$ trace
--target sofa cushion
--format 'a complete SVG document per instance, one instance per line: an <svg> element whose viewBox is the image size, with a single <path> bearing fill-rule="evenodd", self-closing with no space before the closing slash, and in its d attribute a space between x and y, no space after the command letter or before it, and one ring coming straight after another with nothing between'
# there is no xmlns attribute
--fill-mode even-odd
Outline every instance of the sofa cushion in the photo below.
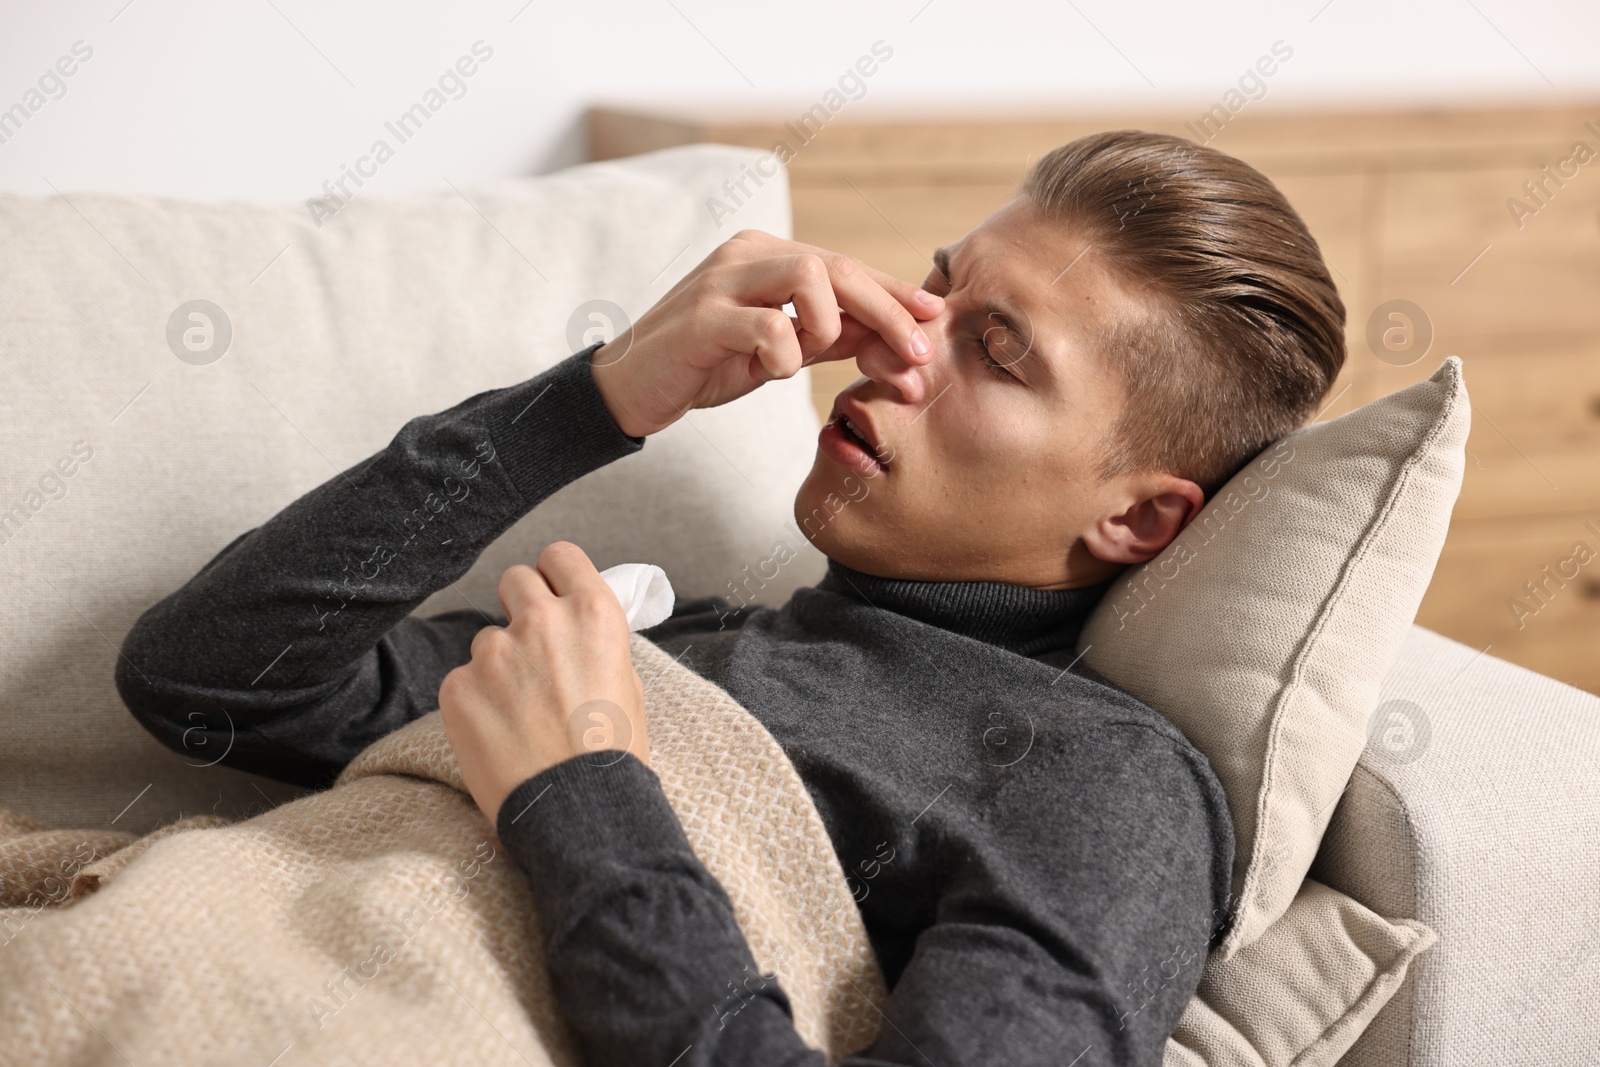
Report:
<svg viewBox="0 0 1600 1067"><path fill-rule="evenodd" d="M117 647L139 613L186 580L226 545L322 482L385 446L409 417L444 409L479 391L519 383L586 344L616 311L637 316L737 227L789 234L787 185L770 179L720 228L706 201L761 153L719 146L692 146L472 189L387 201L366 190L319 226L304 206L209 204L73 193L62 199L0 196L0 567L9 611L0 649L0 804L53 824L143 832L188 812L237 816L294 792L211 764L220 753L172 754L146 735L122 707L112 683ZM782 537L798 554L757 597L772 604L821 576L824 559L792 530L792 494L809 469L818 424L805 371L725 407L692 413L630 456L555 494L495 543L461 581L425 601L418 615L478 605L497 613L495 582L502 570L562 537L583 545L599 567L633 561L660 564L683 595L722 593Z"/></svg>
<svg viewBox="0 0 1600 1067"><path fill-rule="evenodd" d="M1196 996L1190 1001L1166 1049L1164 1067L1332 1067L1403 984L1412 960L1436 941L1436 932L1414 919L1387 920L1346 895L1306 878L1287 911L1260 937L1226 961L1214 952L1205 962Z"/></svg>
<svg viewBox="0 0 1600 1067"><path fill-rule="evenodd" d="M1458 358L1451 356L1430 379L1329 421L1298 428L1262 452L1212 497L1204 511L1155 559L1125 573L1096 608L1078 642L1085 664L1171 719L1211 762L1226 792L1236 833L1233 924L1216 951L1225 960L1262 935L1296 898L1338 800L1364 749L1381 682L1398 655L1438 559L1462 477L1470 408Z"/></svg>

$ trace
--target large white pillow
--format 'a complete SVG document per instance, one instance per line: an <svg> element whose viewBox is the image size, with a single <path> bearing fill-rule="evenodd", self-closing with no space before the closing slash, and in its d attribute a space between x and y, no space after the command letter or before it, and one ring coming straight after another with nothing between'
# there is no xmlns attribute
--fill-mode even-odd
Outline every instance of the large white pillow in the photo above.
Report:
<svg viewBox="0 0 1600 1067"><path fill-rule="evenodd" d="M1295 901L1338 801L1364 748L1382 680L1395 661L1435 568L1461 482L1470 410L1459 359L1451 355L1430 379L1326 422L1300 428L1266 449L1211 498L1205 511L1157 558L1124 574L1093 612L1078 642L1086 665L1171 719L1209 760L1227 794L1236 836L1233 888L1236 920L1215 954L1224 961L1262 935Z"/></svg>
<svg viewBox="0 0 1600 1067"><path fill-rule="evenodd" d="M384 445L411 416L443 410L474 393L520 382L574 351L569 321L579 334L593 324L586 301L609 300L636 317L736 228L791 232L785 177L769 178L720 228L706 204L761 153L722 146L694 146L432 196L387 201L363 191L319 228L307 207L195 203L81 194L46 199L0 196L0 573L8 610L0 657L0 805L57 824L144 832L183 813L241 814L294 791L211 765L216 753L172 754L147 736L121 706L111 681L121 637L141 611L186 580L234 538ZM817 425L806 371L720 409L695 412L632 455L558 493L490 548L461 583L422 604L419 614L476 606L498 613L494 584L501 570L558 537L579 542L602 567L631 560L662 564L680 593L724 593L784 540L797 555L757 596L770 604L820 577L825 560L792 529L792 495L809 468ZM168 339L173 312L197 298L220 306L232 329L221 359L198 353Z"/></svg>

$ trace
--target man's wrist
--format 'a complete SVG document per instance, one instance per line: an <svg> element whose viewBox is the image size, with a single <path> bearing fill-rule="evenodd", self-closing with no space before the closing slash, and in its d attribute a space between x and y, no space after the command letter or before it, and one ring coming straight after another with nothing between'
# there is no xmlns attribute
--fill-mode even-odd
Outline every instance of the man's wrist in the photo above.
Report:
<svg viewBox="0 0 1600 1067"><path fill-rule="evenodd" d="M553 920L559 918L563 904L578 904L582 888L605 871L635 867L658 867L665 863L697 862L684 830L653 769L628 752L576 756L552 765L514 788L499 808L495 822L497 835L533 883L542 914Z"/></svg>
<svg viewBox="0 0 1600 1067"><path fill-rule="evenodd" d="M631 334L625 334L611 342L604 343L590 351L588 359L592 380L608 413L619 430L627 436L641 438L648 436L652 429L636 425L619 398L619 365L628 352L626 346L631 345ZM619 342L623 347L619 350Z"/></svg>
<svg viewBox="0 0 1600 1067"><path fill-rule="evenodd" d="M501 391L487 415L496 459L531 506L578 478L643 447L643 438L624 434L607 410L588 366L589 350L580 350L517 386Z"/></svg>

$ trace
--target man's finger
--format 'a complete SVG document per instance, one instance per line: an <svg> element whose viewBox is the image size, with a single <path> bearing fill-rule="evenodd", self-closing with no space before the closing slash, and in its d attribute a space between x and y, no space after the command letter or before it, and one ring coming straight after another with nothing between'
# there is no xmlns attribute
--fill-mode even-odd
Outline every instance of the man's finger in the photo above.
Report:
<svg viewBox="0 0 1600 1067"><path fill-rule="evenodd" d="M763 380L789 378L799 371L804 362L794 320L776 308L726 308L713 325L712 335L715 343L731 352L748 354L754 357L750 370L755 370L757 362L764 373Z"/></svg>
<svg viewBox="0 0 1600 1067"><path fill-rule="evenodd" d="M596 584L609 589L590 559L580 546L568 541L556 541L547 545L538 558L537 569L547 583L549 590L559 597L565 597L584 590L592 590Z"/></svg>
<svg viewBox="0 0 1600 1067"><path fill-rule="evenodd" d="M908 403L917 403L923 399L926 384L918 370L904 361L888 344L880 334L846 315L842 321L840 340L827 351L819 355L813 362L836 361L855 358L860 373L868 377L894 386Z"/></svg>
<svg viewBox="0 0 1600 1067"><path fill-rule="evenodd" d="M913 364L926 362L931 356L931 344L920 350L918 320L932 318L943 312L943 298L916 285L897 278L849 256L815 246L778 238L760 231L745 230L738 233L727 245L747 250L742 255L774 257L787 253L803 253L821 259L828 269L830 282L840 307L883 335L893 349Z"/></svg>
<svg viewBox="0 0 1600 1067"><path fill-rule="evenodd" d="M549 585L538 571L526 564L515 564L503 572L497 587L497 594L508 623L514 621L540 598L552 595Z"/></svg>
<svg viewBox="0 0 1600 1067"><path fill-rule="evenodd" d="M887 291L917 319L935 318L943 309L944 299L919 285L911 283L863 263L861 267L875 281Z"/></svg>
<svg viewBox="0 0 1600 1067"><path fill-rule="evenodd" d="M808 362L813 363L839 361L857 357L865 343L872 339L882 343L882 338L874 331L849 315L841 315L841 327L840 334L835 343Z"/></svg>
<svg viewBox="0 0 1600 1067"><path fill-rule="evenodd" d="M932 356L932 347L917 320L897 298L874 277L875 273L851 257L830 253L825 257L839 306L857 320L882 335L892 349L911 365L925 364Z"/></svg>
<svg viewBox="0 0 1600 1067"><path fill-rule="evenodd" d="M769 257L739 266L731 295L742 304L758 303L774 307L792 303L796 311L799 345L803 358L808 358L830 347L838 337L840 326L840 312L826 263L819 255L801 254Z"/></svg>

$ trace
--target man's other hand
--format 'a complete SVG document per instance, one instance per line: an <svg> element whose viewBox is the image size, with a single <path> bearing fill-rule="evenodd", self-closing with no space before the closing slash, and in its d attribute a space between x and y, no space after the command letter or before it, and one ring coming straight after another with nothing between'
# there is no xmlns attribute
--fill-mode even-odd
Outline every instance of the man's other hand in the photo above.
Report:
<svg viewBox="0 0 1600 1067"><path fill-rule="evenodd" d="M571 757L582 756L601 766L623 759L625 751L650 764L642 681L632 665L628 622L620 602L582 549L570 542L556 541L545 547L534 568L522 563L505 570L497 590L509 625L484 627L473 638L470 661L450 671L440 685L439 702L444 729L470 793L493 826L508 794L527 779Z"/></svg>
<svg viewBox="0 0 1600 1067"><path fill-rule="evenodd" d="M667 427L689 409L719 406L744 395L768 380L788 378L810 363L852 358L870 346L893 355L885 374L913 402L919 399L922 383L914 368L929 361L933 349L917 323L942 312L942 298L869 267L852 257L746 229L719 246L633 325L590 357L593 376L609 412L623 433L642 437ZM781 309L790 303L797 312L793 319Z"/></svg>

